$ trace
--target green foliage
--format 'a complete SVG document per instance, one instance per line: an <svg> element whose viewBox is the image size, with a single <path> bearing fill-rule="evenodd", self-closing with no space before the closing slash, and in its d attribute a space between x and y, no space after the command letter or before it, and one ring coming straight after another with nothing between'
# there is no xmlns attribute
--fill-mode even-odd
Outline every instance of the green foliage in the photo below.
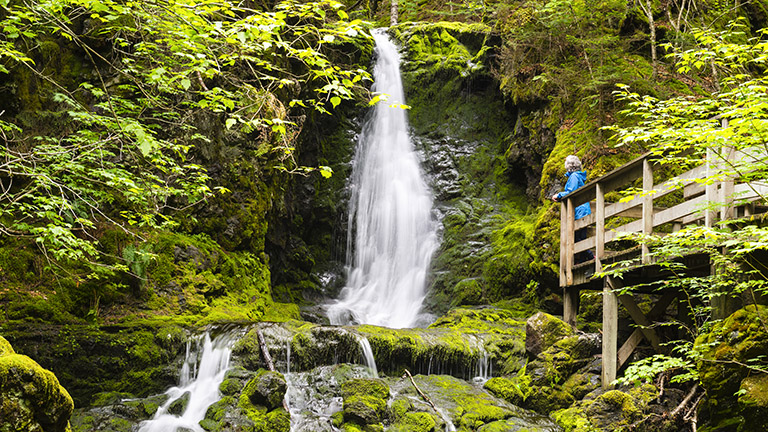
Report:
<svg viewBox="0 0 768 432"><path fill-rule="evenodd" d="M362 85L368 74L360 69L339 67L330 57L342 44L368 40L363 21L350 21L338 2L330 1L307 3L283 2L272 11L253 10L229 1L134 2L41 0L3 4L0 43L0 70L22 82L52 109L46 114L57 121L31 127L0 106L0 115L12 116L0 120L2 139L0 175L3 193L0 197L0 232L9 236L33 237L50 261L91 263L85 271L95 278L108 277L111 270L143 272L147 259L129 250L123 260L108 259L98 245L98 233L105 227L117 227L133 235L146 229L175 227L174 215L201 202L215 193L205 169L192 160L192 146L217 139L215 131L197 128L199 118L215 119L221 129L230 129L257 142L260 155L275 159L274 168L306 174L316 169L298 166L293 159L293 143L307 108L326 113L342 102L366 93ZM71 84L48 72L34 60L61 46L72 47L85 63L77 81ZM20 100L10 105L13 111L37 108L31 101ZM323 166L317 170L326 178L332 171Z"/></svg>
<svg viewBox="0 0 768 432"><path fill-rule="evenodd" d="M692 34L700 46L689 50L673 49L669 57L675 59L679 74L713 70L719 79L717 90L706 96L663 99L631 92L627 86L621 85L615 94L628 106L622 113L635 124L612 126L618 145L648 148L659 163L679 170L707 164L708 170L703 177L693 180L695 184L708 185L728 179L741 183L758 183L768 179L768 166L765 162L765 137L768 132L768 82L765 52L768 48L765 29L758 32L759 37L748 37L744 24L735 21L725 31L697 30ZM663 370L673 370L677 381L698 380L702 369L701 350L708 350L705 336L718 326L716 318L729 314L725 305L730 302L757 303L768 293L768 274L764 259L768 243L768 229L761 220L750 217L740 220L723 221L716 227L690 226L663 237L633 236L634 240L647 244L656 263L677 275L664 285L682 292L687 296L691 325L677 324L692 337L701 336L694 347L689 340L673 342L673 356L656 356L631 366L620 383L646 381ZM705 277L690 277L677 258L692 253L706 254L716 271ZM766 368L766 358L753 353L739 361L761 374ZM633 267L633 263L621 262L609 268L606 274L619 276ZM767 201L760 187L752 187L750 200L764 205ZM675 178L668 183L672 189L691 179ZM731 197L736 205L746 202L746 197L738 194ZM718 203L708 203L701 211L717 210Z"/></svg>

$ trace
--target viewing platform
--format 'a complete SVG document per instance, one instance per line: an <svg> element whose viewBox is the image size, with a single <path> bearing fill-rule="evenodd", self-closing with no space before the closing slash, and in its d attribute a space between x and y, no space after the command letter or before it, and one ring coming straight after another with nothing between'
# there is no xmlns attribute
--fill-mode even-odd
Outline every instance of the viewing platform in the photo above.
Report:
<svg viewBox="0 0 768 432"><path fill-rule="evenodd" d="M676 290L648 285L672 277L671 273L655 263L647 246L631 241L620 241L619 233L640 233L647 235L663 236L693 224L711 227L720 221L744 217L768 211L762 198L768 195L768 184L759 182L739 183L727 178L713 182L703 180L713 178L719 167L710 162L680 174L663 178L662 173L671 170L655 163L650 152L585 185L561 200L560 285L563 289L564 321L576 325L580 290L603 290L603 321L602 376L603 387L608 387L637 346L645 339L658 352L663 352L662 341L653 326L681 295ZM705 276L712 273L712 266L707 255L693 253L679 257L688 275ZM645 284L646 286L632 291L658 296L649 312L643 312L630 294L617 295L615 291L623 286ZM636 325L635 331L618 347L618 315L620 302ZM632 259L637 264L620 278L597 276L607 264ZM590 202L593 213L577 221L574 217L575 207ZM575 231L587 229L586 239L574 242ZM582 262L575 261L587 251L593 251L594 257ZM726 164L729 159L745 156L733 152L720 163ZM689 311L681 309L680 319L686 320ZM632 196L631 200L622 203L621 196ZM715 157L710 154L707 160L714 161Z"/></svg>

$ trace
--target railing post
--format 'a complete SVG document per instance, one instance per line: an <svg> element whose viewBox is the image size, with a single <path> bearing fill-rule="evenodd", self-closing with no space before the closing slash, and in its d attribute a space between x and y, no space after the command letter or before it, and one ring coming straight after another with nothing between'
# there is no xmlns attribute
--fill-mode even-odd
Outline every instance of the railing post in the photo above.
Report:
<svg viewBox="0 0 768 432"><path fill-rule="evenodd" d="M561 201L560 208L560 217L561 215L560 228L560 286L564 287L567 285L566 270L566 258L567 240L566 242L567 234L567 214L566 201Z"/></svg>
<svg viewBox="0 0 768 432"><path fill-rule="evenodd" d="M643 160L643 189L646 194L643 196L642 209L643 235L651 235L653 231L653 195L649 192L653 190L653 173L650 161L647 158ZM646 264L650 263L649 249L646 242L642 244L642 263Z"/></svg>
<svg viewBox="0 0 768 432"><path fill-rule="evenodd" d="M596 185L596 205L595 214L596 218L595 247L595 273L598 273L602 271L602 260L604 256L605 230L605 213L604 190L602 184L598 182Z"/></svg>
<svg viewBox="0 0 768 432"><path fill-rule="evenodd" d="M721 196L720 196L722 205L720 213L720 220L729 220L735 218L735 213L733 205L734 197L734 177L730 174L721 184ZM726 170L730 169L729 163L734 159L734 148L727 146L722 149L724 150L722 166ZM723 129L727 128L729 124L728 119L722 119L722 125Z"/></svg>
<svg viewBox="0 0 768 432"><path fill-rule="evenodd" d="M566 197L566 236L565 240L566 246L566 285L573 285L573 275L574 251L574 245L575 241L574 236L575 210L573 201L570 197Z"/></svg>
<svg viewBox="0 0 768 432"><path fill-rule="evenodd" d="M716 201L717 191L717 183L714 183L705 185L705 196L707 207L705 211L704 219L706 227L713 227L715 220L715 213L712 209L712 205ZM707 148L706 159L707 168L706 173L707 178L710 178L715 175L717 167L714 161L714 153L711 148Z"/></svg>

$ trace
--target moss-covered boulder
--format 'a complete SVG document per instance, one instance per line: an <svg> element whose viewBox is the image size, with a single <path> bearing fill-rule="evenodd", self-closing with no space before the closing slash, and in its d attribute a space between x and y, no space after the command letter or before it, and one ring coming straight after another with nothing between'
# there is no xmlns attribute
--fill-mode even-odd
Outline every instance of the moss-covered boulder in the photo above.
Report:
<svg viewBox="0 0 768 432"><path fill-rule="evenodd" d="M768 418L768 375L763 374L756 376L752 376L744 379L741 384L740 391L741 393L738 399L738 403L740 412L744 419L744 422L740 424L738 432L756 432L765 427L765 423Z"/></svg>
<svg viewBox="0 0 768 432"><path fill-rule="evenodd" d="M526 350L531 356L536 356L550 347L556 342L564 337L573 335L574 331L567 323L553 316L543 312L539 312L526 320L526 340L525 344Z"/></svg>
<svg viewBox="0 0 768 432"><path fill-rule="evenodd" d="M697 365L701 382L708 394L704 402L704 408L713 424L741 424L745 421L739 414L743 412L740 406L741 399L733 396L742 388L749 390L759 388L758 381L751 380L744 384L744 380L756 372L747 365L753 360L768 353L768 306L757 306L751 305L737 311L713 327L711 331L702 335L695 340L695 345L702 355Z"/></svg>
<svg viewBox="0 0 768 432"><path fill-rule="evenodd" d="M530 427L537 425L546 425L550 428L555 426L544 417L520 408L500 399L469 383L450 376L436 375L423 376L419 375L413 377L415 383L423 393L429 397L431 401L441 409L440 417L434 420L449 421L460 431L475 431L485 425L500 421L516 420L518 424L526 424ZM409 412L415 410L433 413L431 406L422 401L421 397L409 380L401 380L391 388L396 395L392 404L393 410ZM502 427L498 424L494 427Z"/></svg>
<svg viewBox="0 0 768 432"><path fill-rule="evenodd" d="M654 386L648 384L625 391L619 390L612 390L605 392L599 391L574 404L570 407L553 412L552 417L559 425L563 427L565 432L574 432L613 431L619 432L633 430L634 424L640 422L648 413L648 407L650 402L657 397L658 391Z"/></svg>
<svg viewBox="0 0 768 432"><path fill-rule="evenodd" d="M5 338L0 337L0 420L0 432L14 432L18 431L33 432L64 432L70 429L69 421L74 407L72 399L53 373L43 368L29 357L15 353Z"/></svg>
<svg viewBox="0 0 768 432"><path fill-rule="evenodd" d="M383 381L379 379L371 379L360 378L347 381L342 384L343 412L343 417L345 422L351 422L361 426L381 424L386 418L387 406L387 402L390 396L389 386Z"/></svg>
<svg viewBox="0 0 768 432"><path fill-rule="evenodd" d="M281 407L286 393L287 385L284 376L277 372L273 372L262 369L258 371L257 375L250 380L242 391L242 396L246 397L254 405L263 406L270 410Z"/></svg>

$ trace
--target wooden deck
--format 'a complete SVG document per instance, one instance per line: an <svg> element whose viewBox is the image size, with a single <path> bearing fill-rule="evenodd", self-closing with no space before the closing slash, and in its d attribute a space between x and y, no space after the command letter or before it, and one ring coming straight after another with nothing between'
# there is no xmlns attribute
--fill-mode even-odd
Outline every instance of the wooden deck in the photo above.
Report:
<svg viewBox="0 0 768 432"><path fill-rule="evenodd" d="M660 342L652 327L653 323L677 297L678 293L649 288L645 291L659 296L650 313L644 314L629 295L617 296L615 292L622 283L627 285L648 284L668 278L669 274L655 264L647 246L616 241L621 233L641 233L645 235L665 235L692 224L712 226L719 221L766 212L761 198L768 195L768 184L754 182L740 184L731 180L704 183L702 179L715 172L718 167L705 164L671 178L660 179L659 166L653 162L650 154L646 154L603 176L588 183L565 197L561 202L560 285L564 291L564 320L572 325L576 324L580 290L603 290L603 386L607 387L615 380L617 371L627 360L639 343L645 340L657 351L661 351ZM621 302L638 327L622 346L618 347L618 306ZM638 265L621 279L596 277L606 264L633 259ZM707 256L690 255L679 257L691 274L709 274L711 267ZM589 201L593 213L579 220L574 219L575 207ZM633 199L623 202L617 198L621 191L629 188L642 189ZM595 258L585 262L576 263L574 259L586 251L592 251ZM585 228L588 233L585 240L574 242L574 233ZM606 196L612 197L614 202L607 202ZM654 169L657 179L654 183Z"/></svg>

